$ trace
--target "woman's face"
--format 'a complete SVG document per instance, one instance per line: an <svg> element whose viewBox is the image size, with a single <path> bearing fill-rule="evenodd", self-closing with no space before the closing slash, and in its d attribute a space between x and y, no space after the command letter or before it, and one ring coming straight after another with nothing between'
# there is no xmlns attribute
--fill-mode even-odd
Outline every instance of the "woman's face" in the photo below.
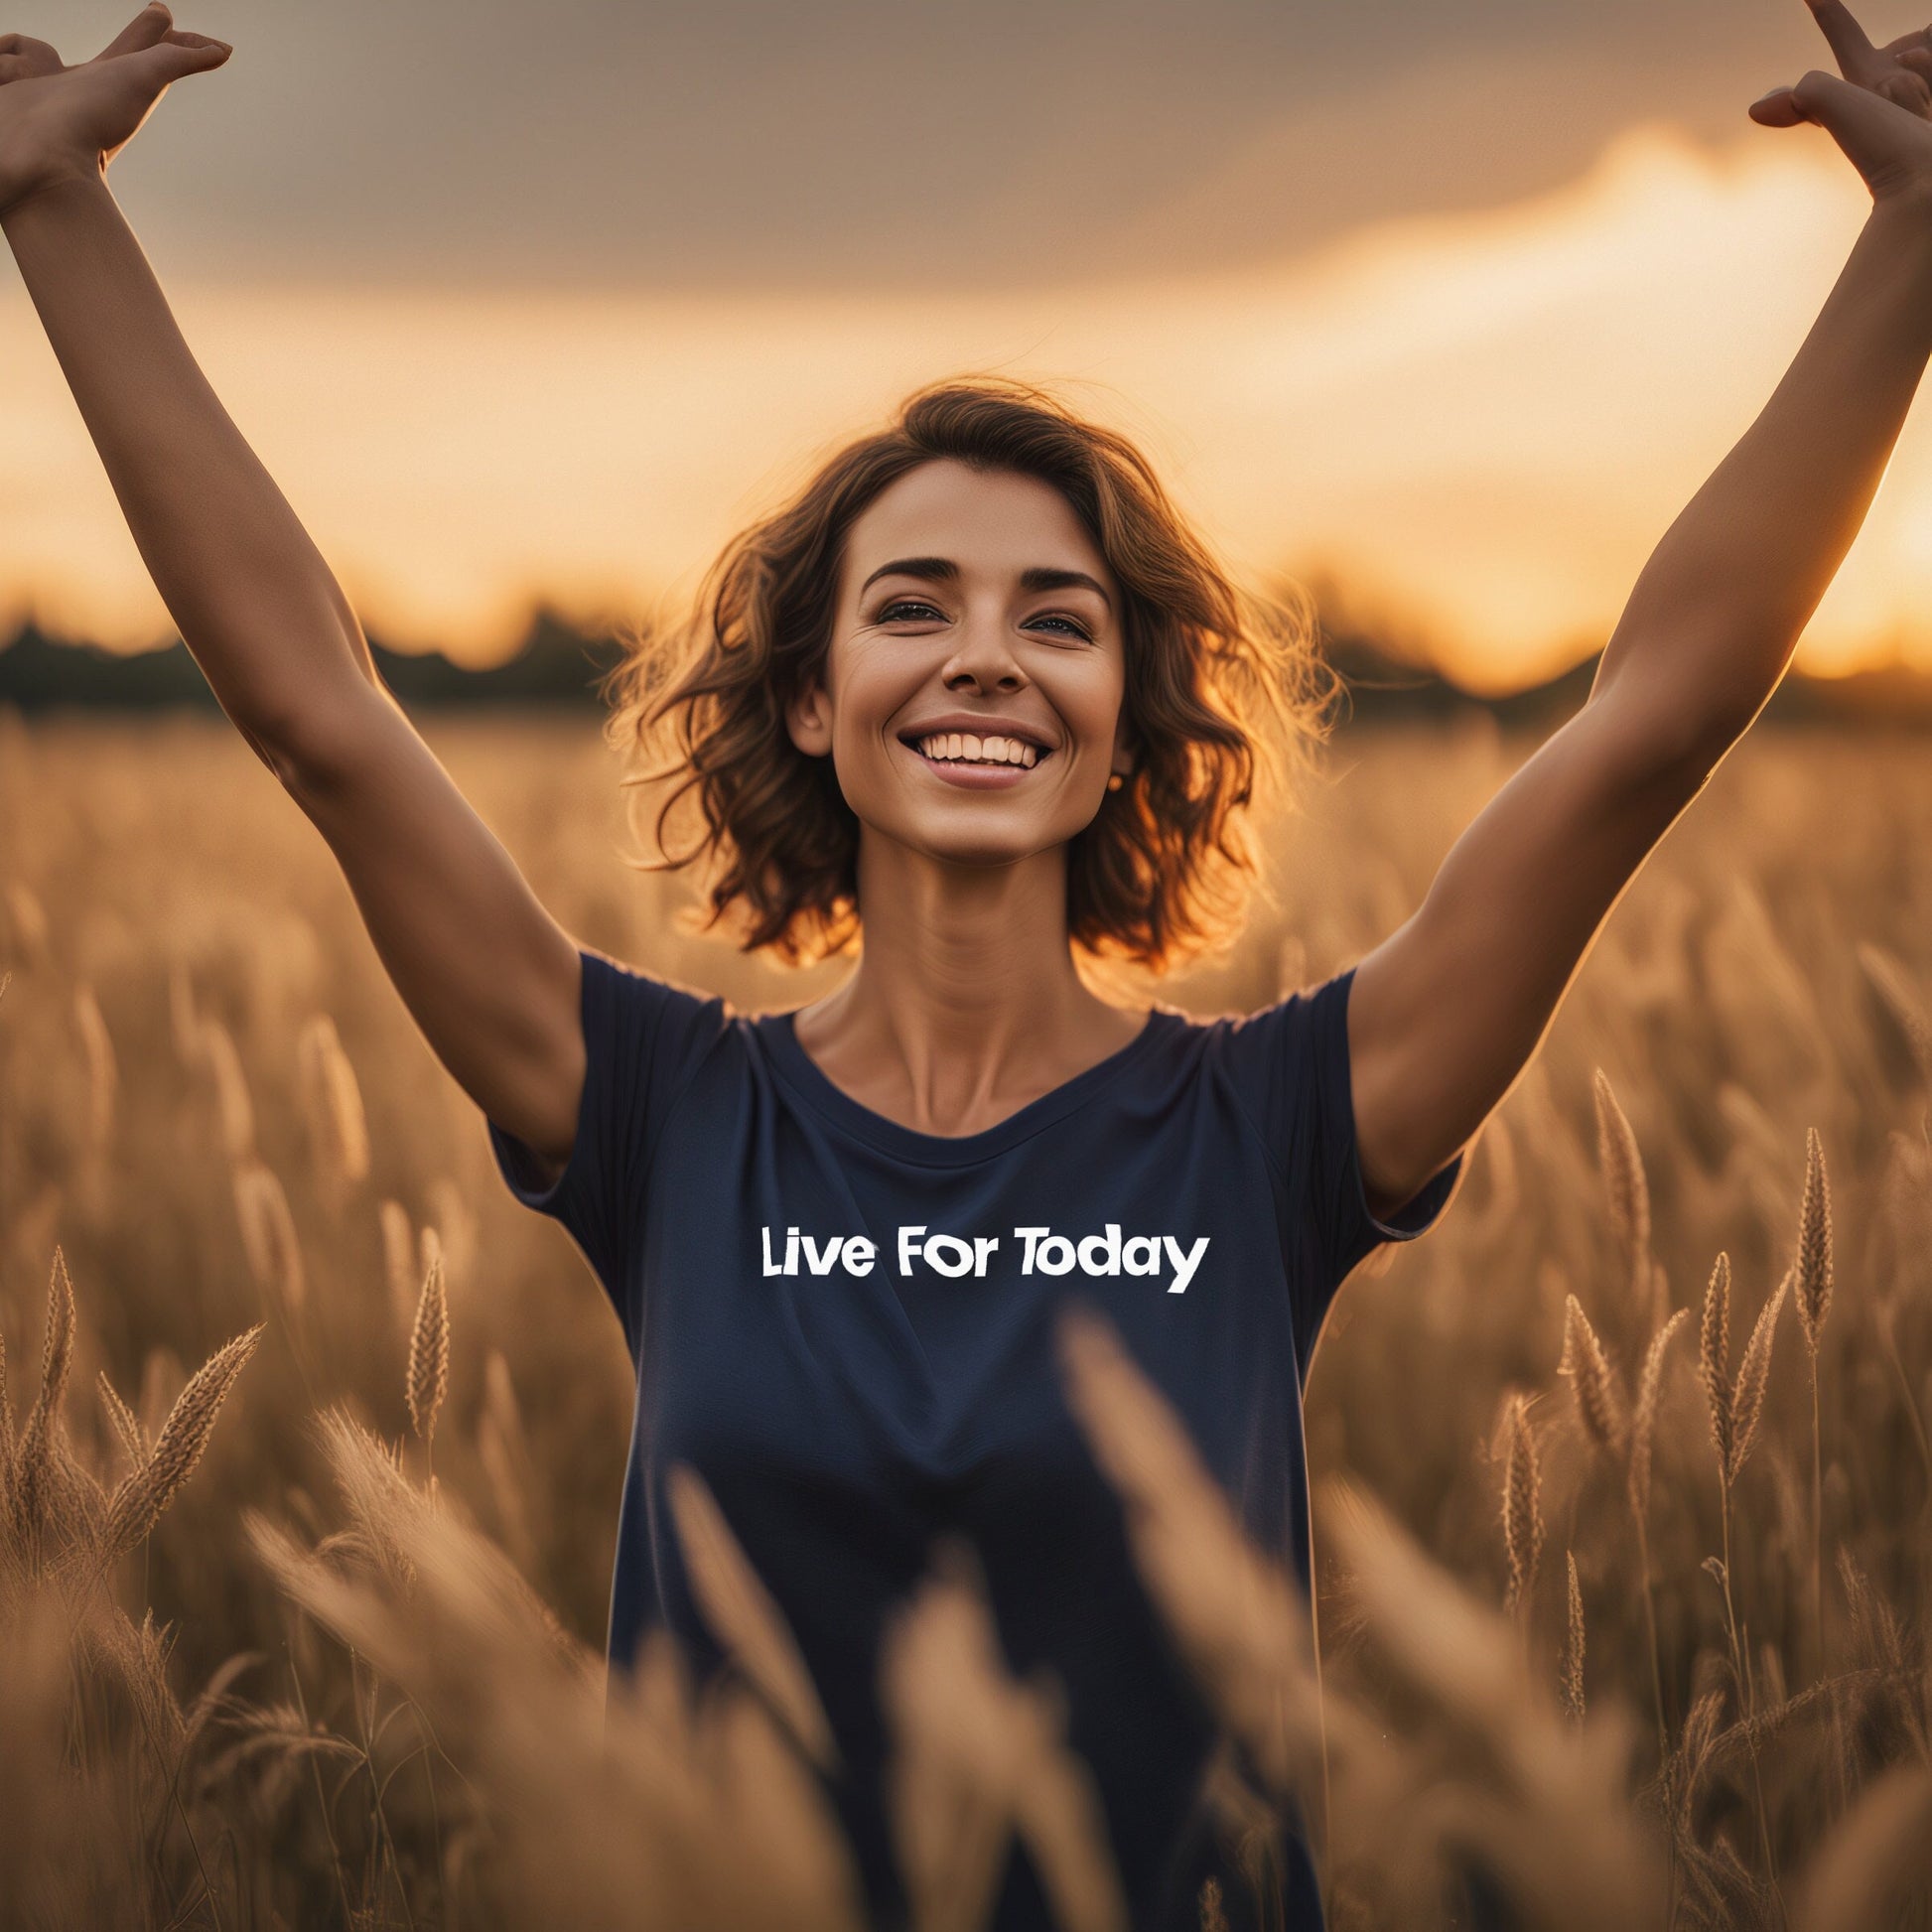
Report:
<svg viewBox="0 0 1932 1932"><path fill-rule="evenodd" d="M1072 508L1053 486L1036 479L935 459L896 481L852 525L845 543L832 638L821 683L794 702L788 720L793 742L807 755L832 757L843 795L868 832L952 863L1000 866L1063 844L1094 820L1111 771L1131 768L1122 735L1125 668L1118 586Z"/></svg>

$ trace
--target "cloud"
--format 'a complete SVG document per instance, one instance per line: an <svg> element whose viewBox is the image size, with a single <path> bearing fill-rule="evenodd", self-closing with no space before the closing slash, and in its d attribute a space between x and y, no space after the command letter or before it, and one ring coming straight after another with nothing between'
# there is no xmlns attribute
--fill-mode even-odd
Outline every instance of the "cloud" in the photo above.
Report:
<svg viewBox="0 0 1932 1932"><path fill-rule="evenodd" d="M872 427L917 382L974 367L1060 380L1072 401L1142 440L1180 500L1242 569L1339 567L1434 627L1460 674L1498 689L1560 668L1603 643L1651 547L1763 405L1823 303L1869 205L1858 178L1814 129L1704 151L1663 127L1625 130L1579 181L1496 210L1376 220L1284 266L962 294L897 289L760 295L184 285L176 291L186 333L232 413L301 512L373 629L402 644L445 643L481 662L511 641L530 597L547 590L581 613L637 611L662 589L690 586L727 535L794 483L832 442ZM0 304L0 366L9 369L9 436L0 445L0 608L29 601L130 642L166 636L168 628L30 309ZM1810 628L1801 661L1826 670L1893 645L1931 665L1932 445L1909 424L1861 539Z"/></svg>
<svg viewBox="0 0 1932 1932"><path fill-rule="evenodd" d="M228 65L176 87L114 170L115 187L156 255L183 275L389 285L763 290L779 288L963 289L1279 262L1367 218L1487 206L1557 185L1632 121L1669 119L1701 138L1737 131L1748 99L1822 58L1823 44L1799 0L1768 13L1762 0L1627 0L1615 9L1552 9L1540 0L1367 0L1322 9L1258 0L845 0L808 8L762 0L549 0L540 8L488 0L180 1L179 21L234 43ZM83 59L134 11L128 0L17 0L9 23Z"/></svg>

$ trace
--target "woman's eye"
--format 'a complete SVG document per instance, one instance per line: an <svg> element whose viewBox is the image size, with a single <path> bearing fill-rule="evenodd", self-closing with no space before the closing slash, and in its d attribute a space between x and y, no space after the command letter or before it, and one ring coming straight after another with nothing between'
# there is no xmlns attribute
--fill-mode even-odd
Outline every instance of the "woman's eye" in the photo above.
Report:
<svg viewBox="0 0 1932 1932"><path fill-rule="evenodd" d="M885 622L942 618L942 614L929 604L914 600L897 600L880 609L875 621ZM1061 625L1072 634L1086 641L1092 641L1092 633L1076 620L1061 614L1046 614L1028 621L1030 624L1051 623Z"/></svg>

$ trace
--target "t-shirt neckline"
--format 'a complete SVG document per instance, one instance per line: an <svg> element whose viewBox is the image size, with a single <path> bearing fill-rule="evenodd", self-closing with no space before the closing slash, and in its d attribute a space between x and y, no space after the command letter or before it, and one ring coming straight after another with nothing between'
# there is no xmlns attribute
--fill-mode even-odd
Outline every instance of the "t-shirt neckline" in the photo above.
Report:
<svg viewBox="0 0 1932 1932"><path fill-rule="evenodd" d="M1182 1017L1156 1005L1135 1036L1116 1050L987 1129L965 1136L932 1135L904 1126L859 1102L836 1084L818 1065L796 1037L794 1011L768 1015L756 1023L782 1077L819 1112L849 1134L909 1163L931 1166L965 1166L998 1155L1049 1126L1083 1104L1142 1058L1165 1031Z"/></svg>

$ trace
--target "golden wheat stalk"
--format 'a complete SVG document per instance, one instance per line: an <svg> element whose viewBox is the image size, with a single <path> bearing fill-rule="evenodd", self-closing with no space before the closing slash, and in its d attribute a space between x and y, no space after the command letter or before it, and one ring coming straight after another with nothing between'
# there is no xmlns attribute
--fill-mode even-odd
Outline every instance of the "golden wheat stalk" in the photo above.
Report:
<svg viewBox="0 0 1932 1932"><path fill-rule="evenodd" d="M1520 1393L1511 1399L1508 1422L1508 1444L1502 1501L1502 1516L1509 1577L1504 1609L1512 1615L1526 1603L1536 1582L1545 1534L1540 1506L1541 1478L1534 1436L1529 1423L1527 1401Z"/></svg>
<svg viewBox="0 0 1932 1932"><path fill-rule="evenodd" d="M1628 1480L1632 1507L1642 1514L1648 1510L1651 1485L1652 1451L1664 1361L1671 1340L1688 1316L1689 1310L1679 1310L1656 1331L1647 1350L1641 1373L1629 1440Z"/></svg>
<svg viewBox="0 0 1932 1932"><path fill-rule="evenodd" d="M1813 1431L1812 1507L1814 1542L1811 1572L1813 1630L1823 1633L1822 1427L1819 1390L1819 1347L1833 1293L1833 1259L1829 1188L1820 1136L1815 1128L1808 1128L1806 1170L1794 1266L1798 1311L1808 1353Z"/></svg>
<svg viewBox="0 0 1932 1932"><path fill-rule="evenodd" d="M251 1094L232 1035L218 1019L205 1019L200 1026L201 1050L214 1085L223 1151L231 1166L240 1166L253 1157L255 1148L254 1111Z"/></svg>
<svg viewBox="0 0 1932 1932"><path fill-rule="evenodd" d="M406 1328L412 1318L420 1281L416 1264L415 1237L407 1210L394 1198L385 1198L378 1205L378 1222L383 1254L384 1273L399 1329Z"/></svg>
<svg viewBox="0 0 1932 1932"><path fill-rule="evenodd" d="M1860 941L1855 948L1857 959L1867 980L1900 1032L1905 1035L1922 1071L1932 1075L1932 1027L1920 1003L1908 970L1895 955L1870 941Z"/></svg>
<svg viewBox="0 0 1932 1932"><path fill-rule="evenodd" d="M343 1047L332 1016L318 1012L303 1024L296 1042L302 1095L317 1156L337 1184L348 1184L366 1178L369 1171L369 1149L365 1114L354 1070Z"/></svg>
<svg viewBox="0 0 1932 1932"><path fill-rule="evenodd" d="M1873 1926L1912 1923L1911 1906L1923 1904L1926 1836L1932 1824L1932 1771L1922 1763L1896 1763L1873 1778L1809 1863L1802 1877L1792 1922L1810 1932L1865 1932Z"/></svg>
<svg viewBox="0 0 1932 1932"><path fill-rule="evenodd" d="M1775 1324L1795 1277L1790 1269L1765 1304L1754 1324L1741 1359L1733 1393L1731 1454L1725 1472L1726 1484L1733 1484L1757 1437L1766 1392Z"/></svg>
<svg viewBox="0 0 1932 1932"><path fill-rule="evenodd" d="M1557 1373L1570 1378L1579 1416L1589 1439L1602 1450L1621 1460L1627 1438L1627 1425L1616 1384L1604 1349L1575 1294L1567 1296L1564 1346Z"/></svg>
<svg viewBox="0 0 1932 1932"><path fill-rule="evenodd" d="M137 1471L148 1458L149 1449L141 1423L115 1390L104 1369L97 1374L97 1386L103 1409L132 1468Z"/></svg>
<svg viewBox="0 0 1932 1932"><path fill-rule="evenodd" d="M64 1416L57 1416L50 1440L51 1500L47 1518L48 1527L57 1528L69 1549L90 1550L97 1545L106 1516L108 1497L95 1473L74 1454L69 1440Z"/></svg>
<svg viewBox="0 0 1932 1932"><path fill-rule="evenodd" d="M696 1470L679 1461L667 1471L666 1490L694 1594L717 1639L769 1700L814 1763L833 1771L840 1761L831 1727L802 1657L779 1608L742 1549L712 1493Z"/></svg>
<svg viewBox="0 0 1932 1932"><path fill-rule="evenodd" d="M257 1287L276 1294L287 1315L297 1315L306 1301L306 1272L299 1238L282 1184L271 1169L250 1154L233 1169L233 1190L244 1247Z"/></svg>
<svg viewBox="0 0 1932 1932"><path fill-rule="evenodd" d="M448 1389L450 1342L448 1311L441 1254L434 1251L423 1284L410 1340L407 1369L407 1400L413 1428L426 1447L432 1443L436 1419Z"/></svg>
<svg viewBox="0 0 1932 1932"><path fill-rule="evenodd" d="M1586 1717L1584 1669L1586 1649L1586 1630L1579 1577L1573 1551L1567 1551L1567 1628L1560 1666L1561 1703L1566 1715L1575 1723L1581 1725Z"/></svg>
<svg viewBox="0 0 1932 1932"><path fill-rule="evenodd" d="M220 1409L241 1370L254 1351L265 1324L258 1323L224 1345L190 1378L166 1420L146 1464L123 1480L112 1496L101 1541L102 1558L109 1561L143 1540L202 1458Z"/></svg>
<svg viewBox="0 0 1932 1932"><path fill-rule="evenodd" d="M1727 1252L1718 1253L1704 1301L1700 1327L1699 1378L1706 1396L1713 1440L1721 1470L1727 1472L1731 1465L1735 1429L1734 1395L1729 1373L1729 1332L1730 1269Z"/></svg>
<svg viewBox="0 0 1932 1932"><path fill-rule="evenodd" d="M1592 1082L1598 1134L1598 1157L1605 1183L1610 1219L1625 1261L1627 1277L1643 1308L1649 1308L1653 1292L1650 1271L1651 1218L1647 1179L1635 1136L1601 1067L1595 1068Z"/></svg>
<svg viewBox="0 0 1932 1932"><path fill-rule="evenodd" d="M12 930L13 944L9 950L31 963L44 963L49 955L50 922L43 902L24 880L11 880L0 893Z"/></svg>
<svg viewBox="0 0 1932 1932"><path fill-rule="evenodd" d="M71 1365L75 1324L74 1296L61 1247L56 1244L45 1324L40 1387L21 1434L15 1467L14 1528L31 1553L38 1550L40 1536L53 1517L63 1486L57 1440L58 1424Z"/></svg>
<svg viewBox="0 0 1932 1932"><path fill-rule="evenodd" d="M1815 1127L1807 1130L1807 1158L1796 1258L1797 1306L1808 1350L1815 1360L1833 1293L1833 1257L1829 1186L1820 1137Z"/></svg>
<svg viewBox="0 0 1932 1932"><path fill-rule="evenodd" d="M1324 1753L1341 1756L1357 1741L1372 1749L1375 1742L1342 1732L1336 1708L1327 1708L1325 1736L1316 1677L1310 1606L1291 1578L1252 1545L1170 1403L1139 1369L1111 1321L1095 1311L1071 1306L1058 1317L1057 1350L1068 1405L1102 1472L1122 1500L1130 1547L1143 1582L1224 1725L1242 1741L1272 1794L1307 1788L1322 1778Z"/></svg>
<svg viewBox="0 0 1932 1932"><path fill-rule="evenodd" d="M1231 1932L1222 1901L1222 1889L1218 1879L1211 1874L1203 1881L1199 1898L1200 1932Z"/></svg>
<svg viewBox="0 0 1932 1932"><path fill-rule="evenodd" d="M73 999L74 1021L82 1042L87 1071L89 1150L96 1155L104 1153L112 1136L118 1078L112 1039L91 984L83 980L75 984Z"/></svg>
<svg viewBox="0 0 1932 1932"><path fill-rule="evenodd" d="M1004 1663L977 1557L963 1540L949 1537L936 1547L933 1571L909 1599L891 1613L881 1638L879 1672L881 1701L893 1725L896 1747L886 1790L889 1816L916 1926L960 1932L986 1924L1004 1864L1008 1830L1017 1830L1040 1878L1052 1923L1086 1932L1127 1932L1127 1907L1109 1846L1101 1796L1089 1766L1065 1743L1066 1702L1060 1684L1048 1670L1017 1683Z"/></svg>

